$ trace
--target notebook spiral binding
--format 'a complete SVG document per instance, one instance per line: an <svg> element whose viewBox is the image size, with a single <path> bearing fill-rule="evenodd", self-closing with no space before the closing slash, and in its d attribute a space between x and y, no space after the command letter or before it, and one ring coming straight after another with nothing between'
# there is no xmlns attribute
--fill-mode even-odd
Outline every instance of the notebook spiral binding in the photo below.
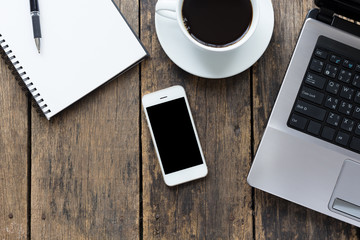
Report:
<svg viewBox="0 0 360 240"><path fill-rule="evenodd" d="M15 78L17 80L23 91L25 91L27 96L32 96L32 102L33 102L32 106L36 108L39 114L43 113L45 116L51 112L44 100L25 71L2 35L0 34L0 55L5 61Z"/></svg>

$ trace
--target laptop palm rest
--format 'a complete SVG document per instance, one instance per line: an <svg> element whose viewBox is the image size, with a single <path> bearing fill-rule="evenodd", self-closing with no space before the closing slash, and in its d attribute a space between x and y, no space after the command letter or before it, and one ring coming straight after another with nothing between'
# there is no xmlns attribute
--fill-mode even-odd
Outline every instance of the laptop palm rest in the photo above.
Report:
<svg viewBox="0 0 360 240"><path fill-rule="evenodd" d="M332 211L360 222L360 188L358 183L360 182L360 164L354 161L350 160L345 160L343 164L342 169L339 176L331 198L329 204L329 209Z"/></svg>

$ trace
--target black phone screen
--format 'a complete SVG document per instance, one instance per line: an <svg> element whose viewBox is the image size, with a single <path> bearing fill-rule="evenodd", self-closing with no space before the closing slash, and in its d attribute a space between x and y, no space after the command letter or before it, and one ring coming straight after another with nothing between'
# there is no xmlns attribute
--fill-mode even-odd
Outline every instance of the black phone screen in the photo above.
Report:
<svg viewBox="0 0 360 240"><path fill-rule="evenodd" d="M147 107L147 112L155 139L158 150L165 174L171 173L195 166L199 165L203 163L200 151L188 111L186 104L184 97L149 107Z"/></svg>

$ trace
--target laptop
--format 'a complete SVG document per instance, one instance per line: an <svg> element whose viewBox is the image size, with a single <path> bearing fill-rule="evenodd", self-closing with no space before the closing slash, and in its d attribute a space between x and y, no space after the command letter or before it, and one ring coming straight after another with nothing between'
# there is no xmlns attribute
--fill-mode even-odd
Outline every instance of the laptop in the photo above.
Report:
<svg viewBox="0 0 360 240"><path fill-rule="evenodd" d="M360 227L360 46L360 9L360 0L315 0L317 8L310 11L305 21L277 98L247 179L249 184L254 187L353 225Z"/></svg>

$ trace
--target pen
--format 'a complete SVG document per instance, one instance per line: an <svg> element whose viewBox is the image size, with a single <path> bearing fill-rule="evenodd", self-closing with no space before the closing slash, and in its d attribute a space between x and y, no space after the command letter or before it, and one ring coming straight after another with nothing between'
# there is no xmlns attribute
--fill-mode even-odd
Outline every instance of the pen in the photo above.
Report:
<svg viewBox="0 0 360 240"><path fill-rule="evenodd" d="M32 18L33 32L35 43L39 53L40 53L40 43L41 37L40 18L40 14L38 0L30 0L30 14Z"/></svg>

